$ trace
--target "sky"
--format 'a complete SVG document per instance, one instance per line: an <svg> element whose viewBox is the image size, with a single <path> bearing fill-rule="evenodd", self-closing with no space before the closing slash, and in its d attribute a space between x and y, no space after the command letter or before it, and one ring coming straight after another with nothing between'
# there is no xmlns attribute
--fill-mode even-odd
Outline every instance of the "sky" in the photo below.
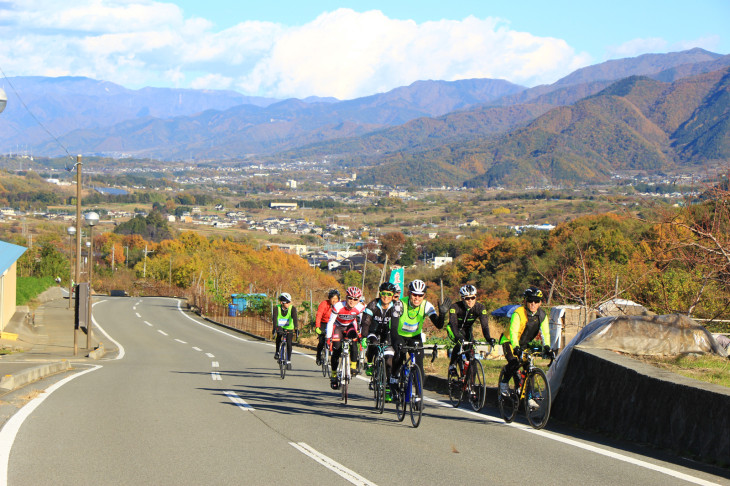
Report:
<svg viewBox="0 0 730 486"><path fill-rule="evenodd" d="M721 54L730 54L730 0L614 0L576 1L442 0L336 1L320 0L0 0L0 68L5 76L84 76L136 89L148 86L161 87L234 90L245 95L280 98L322 96L350 99L386 91L426 79L453 81L474 78L503 79L526 86L552 83L579 68L609 60L646 54L679 51L697 47Z"/></svg>

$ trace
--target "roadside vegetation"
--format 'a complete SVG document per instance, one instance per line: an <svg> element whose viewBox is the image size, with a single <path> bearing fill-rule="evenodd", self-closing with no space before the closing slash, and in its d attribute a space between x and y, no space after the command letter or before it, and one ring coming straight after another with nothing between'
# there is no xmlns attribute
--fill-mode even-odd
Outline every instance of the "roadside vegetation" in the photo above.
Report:
<svg viewBox="0 0 730 486"><path fill-rule="evenodd" d="M44 277L18 277L17 281L16 296L16 305L26 305L43 292L53 286L57 285L53 277L48 276Z"/></svg>

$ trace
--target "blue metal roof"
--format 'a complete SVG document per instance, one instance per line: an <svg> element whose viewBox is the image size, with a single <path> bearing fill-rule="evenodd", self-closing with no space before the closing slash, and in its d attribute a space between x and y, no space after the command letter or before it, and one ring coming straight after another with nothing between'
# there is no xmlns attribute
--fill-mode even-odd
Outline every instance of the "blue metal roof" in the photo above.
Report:
<svg viewBox="0 0 730 486"><path fill-rule="evenodd" d="M0 274L1 274L11 267L23 254L27 249L24 247L1 241L0 242Z"/></svg>

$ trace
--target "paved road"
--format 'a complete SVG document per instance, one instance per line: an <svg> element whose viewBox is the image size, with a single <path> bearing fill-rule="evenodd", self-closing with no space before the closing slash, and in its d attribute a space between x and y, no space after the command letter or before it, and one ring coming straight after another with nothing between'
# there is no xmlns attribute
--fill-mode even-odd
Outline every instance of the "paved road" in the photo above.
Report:
<svg viewBox="0 0 730 486"><path fill-rule="evenodd" d="M342 405L308 355L296 355L285 380L279 379L271 345L226 331L181 311L177 300L160 298L105 299L95 304L94 315L99 324L123 349L119 356L111 356L55 384L40 403L33 401L13 418L18 425L13 441L7 468L8 485L76 484L381 484L637 484L648 485L687 484L730 484L725 472L680 460L669 461L641 449L633 451L608 443L599 444L564 430L533 431L522 424L504 425L493 408L477 414L440 405L443 396L431 395L420 428L397 422L392 405L381 415L374 413L366 381L354 380L352 402Z"/></svg>

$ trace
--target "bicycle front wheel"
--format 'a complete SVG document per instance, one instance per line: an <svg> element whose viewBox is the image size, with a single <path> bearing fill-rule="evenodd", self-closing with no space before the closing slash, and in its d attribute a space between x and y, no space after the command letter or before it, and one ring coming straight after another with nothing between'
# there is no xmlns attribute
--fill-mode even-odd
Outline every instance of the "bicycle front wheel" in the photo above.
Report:
<svg viewBox="0 0 730 486"><path fill-rule="evenodd" d="M484 374L482 363L477 359L473 359L470 365L468 386L467 390L469 394L469 401L474 411L480 411L483 407L485 403L486 392Z"/></svg>
<svg viewBox="0 0 730 486"><path fill-rule="evenodd" d="M449 370L447 384L448 384L449 396L450 402L454 408L458 408L461 402L462 396L462 383L459 378L458 373L454 370Z"/></svg>
<svg viewBox="0 0 730 486"><path fill-rule="evenodd" d="M519 407L520 391L516 384L513 383L514 380L510 378L508 385L508 389L506 394L503 394L500 389L500 385L505 378L505 368L502 369L499 376L498 385L498 406L501 416L505 422L509 423L513 421L517 413Z"/></svg>
<svg viewBox="0 0 730 486"><path fill-rule="evenodd" d="M396 403L396 412L397 420L400 422L404 420L406 412L406 380L404 377L405 372L405 368L402 368L399 377L398 382L395 386L395 390L392 390L392 394L395 399Z"/></svg>
<svg viewBox="0 0 730 486"><path fill-rule="evenodd" d="M538 429L544 428L548 421L551 408L551 394L548 380L543 370L536 368L530 372L526 380L525 410L528 421L533 428Z"/></svg>
<svg viewBox="0 0 730 486"><path fill-rule="evenodd" d="M285 379L286 370L287 366L286 365L286 359L287 355L286 350L286 344L284 340L282 340L279 350L279 359L280 375L281 379Z"/></svg>
<svg viewBox="0 0 730 486"><path fill-rule="evenodd" d="M376 357L373 367L373 374L372 378L373 382L375 406L377 411L382 414L384 410L385 396L385 364L382 357Z"/></svg>
<svg viewBox="0 0 730 486"><path fill-rule="evenodd" d="M410 395L409 400L409 405L410 415L413 427L416 428L420 425L423 409L423 400L422 381L420 373L420 369L417 366L412 368L408 382L409 391L405 392Z"/></svg>
<svg viewBox="0 0 730 486"><path fill-rule="evenodd" d="M325 378L330 378L330 361L331 359L328 347L325 347L325 350L323 350L324 357L322 360L321 369L322 367L322 373Z"/></svg>

